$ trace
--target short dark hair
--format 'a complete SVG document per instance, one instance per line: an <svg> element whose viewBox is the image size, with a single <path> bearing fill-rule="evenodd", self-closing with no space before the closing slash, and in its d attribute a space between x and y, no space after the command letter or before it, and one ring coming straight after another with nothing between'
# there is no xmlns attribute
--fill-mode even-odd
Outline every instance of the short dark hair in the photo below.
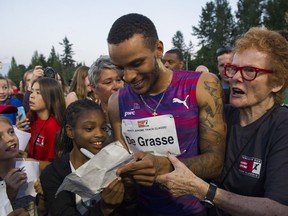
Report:
<svg viewBox="0 0 288 216"><path fill-rule="evenodd" d="M154 47L158 39L158 36L157 31L154 24L150 19L143 15L135 13L131 13L122 16L115 21L112 26L109 32L107 40L109 44L118 44L133 37L136 34L142 34L145 40L145 42L149 48L154 49Z"/></svg>
<svg viewBox="0 0 288 216"><path fill-rule="evenodd" d="M184 57L182 51L181 50L177 48L175 48L168 50L165 54L167 53L172 54L176 54L178 58L180 61L184 61Z"/></svg>
<svg viewBox="0 0 288 216"><path fill-rule="evenodd" d="M216 55L217 57L224 54L228 53L232 53L233 50L232 47L228 46L224 46L219 48L216 50Z"/></svg>

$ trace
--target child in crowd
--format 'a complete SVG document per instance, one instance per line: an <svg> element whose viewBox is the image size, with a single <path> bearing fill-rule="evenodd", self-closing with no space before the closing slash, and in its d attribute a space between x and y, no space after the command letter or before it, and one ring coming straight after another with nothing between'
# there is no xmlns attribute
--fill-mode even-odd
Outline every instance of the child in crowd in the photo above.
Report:
<svg viewBox="0 0 288 216"><path fill-rule="evenodd" d="M65 103L64 94L60 84L54 79L46 77L42 77L32 82L31 90L31 94L29 100L30 111L29 112L29 119L30 123L27 120L17 121L17 128L23 130L27 131L31 133L31 137L29 141L29 149L27 149L29 156L39 161L40 163L40 171L44 169L46 165L50 163L54 159L55 155L55 150L54 145L56 134L59 131L65 110ZM23 127L29 123L31 128L26 129Z"/></svg>
<svg viewBox="0 0 288 216"><path fill-rule="evenodd" d="M14 131L12 124L8 118L1 114L0 117L0 184L1 192L0 215L20 215L21 212L23 213L21 215L28 215L28 213L25 213L23 209L19 210L13 211L11 204L15 201L16 196L21 186L27 182L27 176L25 172L19 170L19 168L15 168L17 157L19 153L18 151L19 145L19 141ZM17 112L17 108L13 106L0 105L1 113L12 113Z"/></svg>
<svg viewBox="0 0 288 216"><path fill-rule="evenodd" d="M105 116L100 106L96 103L88 99L82 99L74 102L69 105L66 111L65 120L63 121L61 130L56 145L56 149L59 153L59 158L57 158L49 165L45 168L40 177L45 199L48 205L47 206L50 214L62 216L69 215L109 215L119 211L114 209L122 202L124 194L124 186L121 180L116 179L106 188L101 192L101 200L97 203L91 200L90 204L84 203L79 196L69 191L63 191L58 194L57 199L55 196L57 190L67 175L74 171L89 160L79 149L83 148L96 155L104 146L104 143L107 136L106 129L106 123ZM126 216L130 214L122 214Z"/></svg>
<svg viewBox="0 0 288 216"><path fill-rule="evenodd" d="M8 79L0 75L0 104L4 104L11 105L18 107L22 106L22 102L18 99L14 97L12 97L10 90ZM16 113L6 114L2 114L4 115L11 120L11 121L14 126L16 124L16 120L17 112Z"/></svg>
<svg viewBox="0 0 288 216"><path fill-rule="evenodd" d="M83 99L87 98L92 100L95 101L97 97L93 91L88 78L88 73L89 67L85 66L79 66L74 73L70 86L69 91L65 99L66 101L66 106L67 108L69 104L79 99Z"/></svg>

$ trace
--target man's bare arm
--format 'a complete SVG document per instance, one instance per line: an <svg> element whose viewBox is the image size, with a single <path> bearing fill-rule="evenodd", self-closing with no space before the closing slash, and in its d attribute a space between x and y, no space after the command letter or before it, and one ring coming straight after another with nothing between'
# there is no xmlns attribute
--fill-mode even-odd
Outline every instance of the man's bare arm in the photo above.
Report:
<svg viewBox="0 0 288 216"><path fill-rule="evenodd" d="M210 73L203 73L199 79L197 86L196 95L199 108L199 133L200 155L190 158L182 160L183 163L198 176L204 179L209 179L217 177L221 172L223 166L225 154L226 130L227 130L226 125L224 112L223 97L223 91L220 82L217 77Z"/></svg>

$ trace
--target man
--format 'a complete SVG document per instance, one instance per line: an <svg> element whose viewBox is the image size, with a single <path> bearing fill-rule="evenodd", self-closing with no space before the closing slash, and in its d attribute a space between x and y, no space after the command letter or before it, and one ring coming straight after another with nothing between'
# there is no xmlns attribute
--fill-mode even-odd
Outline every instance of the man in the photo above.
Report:
<svg viewBox="0 0 288 216"><path fill-rule="evenodd" d="M173 70L181 70L183 68L184 64L184 58L182 53L181 50L177 49L169 49L165 54L162 61L165 67L170 69Z"/></svg>
<svg viewBox="0 0 288 216"><path fill-rule="evenodd" d="M230 90L228 78L225 76L224 71L224 66L231 63L233 55L232 50L232 48L228 46L226 46L224 47L218 48L216 52L217 60L217 66L219 73L219 78L221 81L222 87L224 91L225 97L225 104L229 104Z"/></svg>
<svg viewBox="0 0 288 216"><path fill-rule="evenodd" d="M121 176L127 177L131 176L135 182L139 184L140 215L205 215L204 208L195 197L189 195L178 198L173 197L168 192L163 190L155 183L155 179L158 175L166 173L174 169L166 156L167 151L178 156L193 172L205 179L210 179L219 175L223 167L226 130L223 114L222 88L217 77L210 73L205 73L181 71L174 73L163 65L161 60L163 53L163 43L159 40L155 26L151 20L141 14L127 14L116 20L110 30L108 37L108 48L111 61L123 71L123 79L127 85L109 98L108 111L116 139L134 153L135 162L126 165L118 169L117 173Z"/></svg>

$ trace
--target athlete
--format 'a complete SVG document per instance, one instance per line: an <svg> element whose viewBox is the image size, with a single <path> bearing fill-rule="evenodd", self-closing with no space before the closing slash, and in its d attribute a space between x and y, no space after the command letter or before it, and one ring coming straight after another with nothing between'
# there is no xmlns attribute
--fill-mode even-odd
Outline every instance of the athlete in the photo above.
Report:
<svg viewBox="0 0 288 216"><path fill-rule="evenodd" d="M163 190L155 183L155 179L158 175L170 172L174 167L165 155L168 151L176 155L195 173L202 178L207 179L217 177L223 168L226 131L226 125L224 119L222 90L220 82L217 77L210 73L179 71L173 73L171 69L165 68L161 60L163 55L163 43L159 40L155 26L149 18L139 14L127 14L116 20L110 30L108 37L108 48L111 61L123 71L123 79L127 86L110 96L108 107L109 117L115 134L115 138L121 142L133 153L136 162L128 164L118 169L118 174L125 177L129 176L140 186L139 193L139 215L205 215L204 207L200 204L198 199L190 195L177 198L173 197L169 192Z"/></svg>

